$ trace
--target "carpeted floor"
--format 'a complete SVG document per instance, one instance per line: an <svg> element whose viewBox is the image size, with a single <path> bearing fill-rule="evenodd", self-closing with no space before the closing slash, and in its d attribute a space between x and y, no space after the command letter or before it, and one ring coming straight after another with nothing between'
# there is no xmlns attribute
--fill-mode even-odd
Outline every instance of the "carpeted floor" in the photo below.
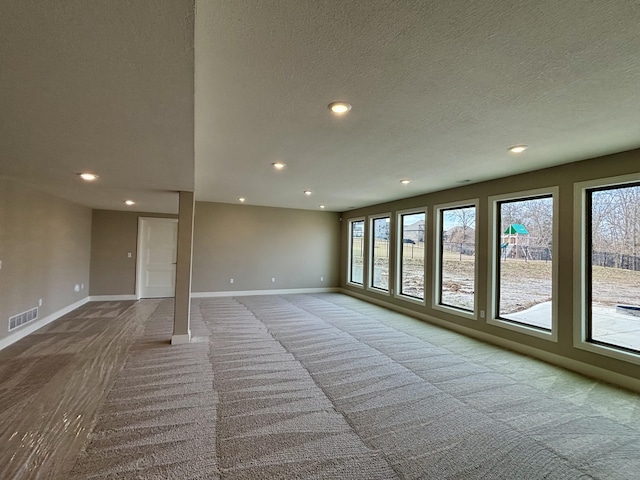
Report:
<svg viewBox="0 0 640 480"><path fill-rule="evenodd" d="M640 475L640 397L508 351L499 349L340 294L322 294L201 299L193 300L191 345L168 346L172 328L172 302L144 300L135 304L90 304L0 352L0 401L12 406L0 413L0 478L128 478L277 479L498 478L503 479L572 478L635 479Z"/></svg>

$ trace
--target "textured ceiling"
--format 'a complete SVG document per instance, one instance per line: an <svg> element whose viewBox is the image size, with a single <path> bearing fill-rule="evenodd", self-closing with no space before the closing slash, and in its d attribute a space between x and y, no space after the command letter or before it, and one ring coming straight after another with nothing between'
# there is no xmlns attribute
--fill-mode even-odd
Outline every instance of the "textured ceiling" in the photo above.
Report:
<svg viewBox="0 0 640 480"><path fill-rule="evenodd" d="M625 1L544 0L534 1L426 1L422 0L300 1L227 0L197 3L196 36L196 197L202 200L233 202L241 195L254 204L308 208L322 204L339 211L454 186L461 180L479 181L634 148L640 146L640 3ZM344 118L334 118L326 107L333 100L347 100L354 106ZM508 145L527 143L530 149L518 158L506 152ZM277 160L287 162L287 169L276 173L269 165ZM413 181L408 187L398 183L405 176ZM309 199L301 193L307 188L315 192Z"/></svg>
<svg viewBox="0 0 640 480"><path fill-rule="evenodd" d="M455 1L393 0L195 0L181 0L5 0L0 5L0 174L94 208L123 209L124 198L135 198L138 210L175 212L178 190L195 190L197 200L236 202L241 195L251 204L314 209L321 204L338 211L455 186L462 180L478 181L640 147L640 3L626 0ZM354 106L349 115L336 119L326 107L333 100L347 100ZM97 185L81 184L74 173L89 169L101 175ZM507 146L525 142L530 150L517 157L507 153ZM283 160L288 166L278 173L270 165ZM403 177L413 180L407 187L398 183Z"/></svg>

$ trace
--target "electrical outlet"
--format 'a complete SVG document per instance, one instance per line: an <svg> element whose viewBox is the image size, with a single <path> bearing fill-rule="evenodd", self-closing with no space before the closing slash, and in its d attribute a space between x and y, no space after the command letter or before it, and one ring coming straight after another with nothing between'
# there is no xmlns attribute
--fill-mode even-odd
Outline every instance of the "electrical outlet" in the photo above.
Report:
<svg viewBox="0 0 640 480"><path fill-rule="evenodd" d="M43 300L41 297L38 302L38 306L42 306L43 304Z"/></svg>
<svg viewBox="0 0 640 480"><path fill-rule="evenodd" d="M0 270L2 267L2 262L0 259Z"/></svg>
<svg viewBox="0 0 640 480"><path fill-rule="evenodd" d="M485 311L483 310L480 311L480 316L481 318L485 318Z"/></svg>
<svg viewBox="0 0 640 480"><path fill-rule="evenodd" d="M320 278L321 283L322 282L324 281L324 277L322 275Z"/></svg>
<svg viewBox="0 0 640 480"><path fill-rule="evenodd" d="M80 290L80 286L79 284L75 284L74 290L75 292L79 292Z"/></svg>
<svg viewBox="0 0 640 480"><path fill-rule="evenodd" d="M84 283L81 283L81 290L84 290Z"/></svg>
<svg viewBox="0 0 640 480"><path fill-rule="evenodd" d="M130 252L127 253L127 258L132 258L132 253Z"/></svg>
<svg viewBox="0 0 640 480"><path fill-rule="evenodd" d="M230 278L229 283L232 284L234 283L234 279L232 278Z"/></svg>
<svg viewBox="0 0 640 480"><path fill-rule="evenodd" d="M272 277L271 280L272 283L275 283L276 280L275 277Z"/></svg>

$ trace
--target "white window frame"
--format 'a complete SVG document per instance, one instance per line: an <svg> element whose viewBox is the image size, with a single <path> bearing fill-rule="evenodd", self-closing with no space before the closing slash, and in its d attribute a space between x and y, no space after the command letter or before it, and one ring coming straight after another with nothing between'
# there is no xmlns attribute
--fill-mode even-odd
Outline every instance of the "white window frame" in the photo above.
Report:
<svg viewBox="0 0 640 480"><path fill-rule="evenodd" d="M348 231L347 233L348 237L347 268L347 278L346 284L349 286L364 289L366 277L365 273L367 260L366 255L367 250L366 247L367 223L365 217L354 218L348 219ZM353 282L352 280L352 243L353 239L352 234L352 224L358 222L363 222L363 243L362 247L363 263L363 274L362 276L363 280L362 284Z"/></svg>
<svg viewBox="0 0 640 480"><path fill-rule="evenodd" d="M427 228L428 206L411 209L402 210L396 212L396 263L395 274L396 278L395 287L395 298L422 306L426 306L427 296L426 282L427 276L427 252L428 248L427 235ZM423 288L424 291L422 299L402 294L402 275L403 235L401 235L403 226L402 219L403 215L411 215L414 214L423 214L425 218L424 246Z"/></svg>
<svg viewBox="0 0 640 480"><path fill-rule="evenodd" d="M367 274L366 290L389 296L394 292L392 279L391 261L393 253L392 251L393 245L392 238L394 234L394 223L392 213L381 213L379 214L369 215L366 223L368 228L367 238L368 244L368 254L367 261L369 266ZM389 218L389 253L388 258L389 270L388 287L386 290L378 287L373 286L374 266L373 255L375 247L375 232L373 226L375 220L385 219L383 218Z"/></svg>
<svg viewBox="0 0 640 480"><path fill-rule="evenodd" d="M479 208L479 198L474 198L466 200L434 205L433 212L435 223L434 235L433 270L432 309L459 316L471 320L477 320L478 316L478 302L479 270L478 260L479 242L478 228ZM440 253L442 245L442 230L441 211L468 207L475 207L475 245L476 250L474 266L474 307L473 311L467 310L453 306L441 304L439 300L440 292L441 288L440 284L441 278L441 262Z"/></svg>
<svg viewBox="0 0 640 480"><path fill-rule="evenodd" d="M548 187L493 196L489 196L489 216L490 220L489 241L490 255L489 253L490 268L488 268L488 306L487 323L493 325L539 338L554 342L558 341L558 280L559 208L559 186ZM498 301L495 294L498 290L497 266L499 246L497 236L498 227L497 223L499 215L497 210L498 202L510 201L524 200L551 195L553 203L552 246L552 313L551 330L548 331L513 322L506 319L498 318Z"/></svg>
<svg viewBox="0 0 640 480"><path fill-rule="evenodd" d="M586 260L587 254L587 224L589 220L587 209L587 189L622 186L627 184L640 182L640 173L624 175L574 183L574 246L573 251L574 277L573 296L574 300L573 347L635 364L640 364L640 355L626 350L619 349L614 346L596 344L588 341L587 298L587 271L588 265Z"/></svg>

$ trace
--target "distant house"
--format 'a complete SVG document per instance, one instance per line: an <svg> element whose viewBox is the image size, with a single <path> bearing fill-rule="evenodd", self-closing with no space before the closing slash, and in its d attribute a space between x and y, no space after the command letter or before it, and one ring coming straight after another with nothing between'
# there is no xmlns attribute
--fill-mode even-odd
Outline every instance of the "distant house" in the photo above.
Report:
<svg viewBox="0 0 640 480"><path fill-rule="evenodd" d="M424 220L420 220L412 224L406 225L403 229L403 240L405 239L414 241L415 243L424 242L425 223Z"/></svg>

